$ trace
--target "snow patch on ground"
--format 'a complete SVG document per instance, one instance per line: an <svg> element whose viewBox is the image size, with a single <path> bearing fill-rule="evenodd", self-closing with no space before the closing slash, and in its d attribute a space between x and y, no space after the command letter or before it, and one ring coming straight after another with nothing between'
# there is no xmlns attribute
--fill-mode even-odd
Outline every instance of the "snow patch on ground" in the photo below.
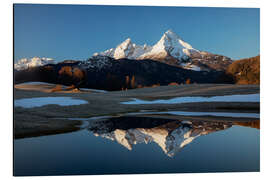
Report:
<svg viewBox="0 0 270 180"><path fill-rule="evenodd" d="M17 85L55 85L55 84L43 82L39 82L38 81L34 82L27 82L16 84Z"/></svg>
<svg viewBox="0 0 270 180"><path fill-rule="evenodd" d="M78 99L74 99L71 97L39 97L37 98L27 98L16 100L14 102L15 107L31 108L36 107L40 107L45 105L54 104L62 106L79 105L83 104L87 104L88 102L84 100Z"/></svg>
<svg viewBox="0 0 270 180"><path fill-rule="evenodd" d="M106 93L109 92L105 90L93 89L83 88L79 88L80 90L89 91L102 93Z"/></svg>
<svg viewBox="0 0 270 180"><path fill-rule="evenodd" d="M260 114L256 113L241 113L223 112L196 112L178 111L165 111L163 112L146 112L130 113L126 114L129 115L137 115L154 114L167 114L174 115L191 116L210 116L227 117L238 117L255 118L260 118Z"/></svg>
<svg viewBox="0 0 270 180"><path fill-rule="evenodd" d="M123 102L120 103L124 104L175 104L186 103L205 102L260 102L260 94L249 94L245 95L233 95L221 96L203 97L179 97L166 100L154 100L152 101L142 100L135 98L134 97L131 101Z"/></svg>

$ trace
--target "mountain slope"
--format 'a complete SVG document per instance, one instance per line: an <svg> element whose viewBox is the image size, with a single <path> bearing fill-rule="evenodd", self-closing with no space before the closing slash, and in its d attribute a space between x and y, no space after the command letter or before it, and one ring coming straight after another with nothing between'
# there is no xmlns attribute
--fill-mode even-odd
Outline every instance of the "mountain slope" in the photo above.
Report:
<svg viewBox="0 0 270 180"><path fill-rule="evenodd" d="M125 59L119 61L109 57L101 56L95 56L86 61L80 61L69 63L65 63L51 64L43 66L35 67L15 72L15 83L20 83L28 81L37 81L68 85L74 85L77 87L81 87L108 90L113 90L130 89L156 85L167 85L171 83L175 83L179 84L188 82L193 83L218 83L218 77L223 74L223 72L211 71L212 72L187 70L180 67L171 66L167 64L151 60L140 60L140 61Z"/></svg>

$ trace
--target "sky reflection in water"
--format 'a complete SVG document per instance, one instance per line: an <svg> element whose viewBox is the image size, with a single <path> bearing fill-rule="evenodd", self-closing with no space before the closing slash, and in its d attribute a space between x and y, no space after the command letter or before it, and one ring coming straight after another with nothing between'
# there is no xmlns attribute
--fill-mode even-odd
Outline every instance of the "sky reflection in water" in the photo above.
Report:
<svg viewBox="0 0 270 180"><path fill-rule="evenodd" d="M180 121L148 117L139 118L137 117L116 117L109 120L104 120L92 121L87 128L78 132L33 138L20 139L14 141L15 169L15 175L43 175L78 174L104 174L149 173L211 172L259 171L259 121L245 122L230 122L224 123L215 121L209 122L202 122Z"/></svg>

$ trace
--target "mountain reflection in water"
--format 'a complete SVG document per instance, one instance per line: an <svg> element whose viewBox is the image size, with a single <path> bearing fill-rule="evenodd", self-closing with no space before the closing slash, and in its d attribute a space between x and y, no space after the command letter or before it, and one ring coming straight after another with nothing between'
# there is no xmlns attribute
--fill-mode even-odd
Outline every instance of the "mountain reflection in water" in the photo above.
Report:
<svg viewBox="0 0 270 180"><path fill-rule="evenodd" d="M121 117L114 117L106 120L90 122L88 129L89 131L93 132L95 136L99 136L105 138L115 141L132 151L133 145L140 143L147 143L154 142L159 145L166 155L172 157L184 147L192 142L196 138L203 135L206 135L213 132L220 131L227 129L235 125L246 126L255 128L259 129L260 124L258 120L250 122L231 122L209 121L186 121L166 119L149 117L140 117L125 116Z"/></svg>

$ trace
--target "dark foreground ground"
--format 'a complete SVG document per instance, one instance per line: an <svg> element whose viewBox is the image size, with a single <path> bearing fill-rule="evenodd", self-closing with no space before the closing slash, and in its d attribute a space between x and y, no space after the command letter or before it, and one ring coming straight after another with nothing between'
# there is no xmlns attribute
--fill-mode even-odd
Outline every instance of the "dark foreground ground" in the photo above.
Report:
<svg viewBox="0 0 270 180"><path fill-rule="evenodd" d="M67 120L67 118L86 118L100 116L113 115L117 115L130 112L137 112L141 110L160 111L176 110L181 111L202 111L231 112L250 112L259 113L260 107L260 103L220 102L174 104L163 104L141 105L126 105L121 103L135 98L147 100L164 99L168 99L176 97L193 96L216 96L240 94L252 94L259 93L260 89L259 85L232 85L210 84L193 84L189 85L169 86L163 86L151 88L145 88L122 91L106 92L108 93L86 91L54 92L47 92L41 91L39 87L28 90L20 88L14 88L14 100L23 98L42 97L71 97L85 100L89 102L88 104L69 106L48 105L40 107L30 108L14 107L14 134L15 138L22 138L70 132L80 130L82 123L80 120ZM232 121L237 118L229 118L215 117L215 120L219 120ZM238 118L237 121L247 121L247 118ZM198 117L189 117L185 116L184 118L189 118L198 119Z"/></svg>

